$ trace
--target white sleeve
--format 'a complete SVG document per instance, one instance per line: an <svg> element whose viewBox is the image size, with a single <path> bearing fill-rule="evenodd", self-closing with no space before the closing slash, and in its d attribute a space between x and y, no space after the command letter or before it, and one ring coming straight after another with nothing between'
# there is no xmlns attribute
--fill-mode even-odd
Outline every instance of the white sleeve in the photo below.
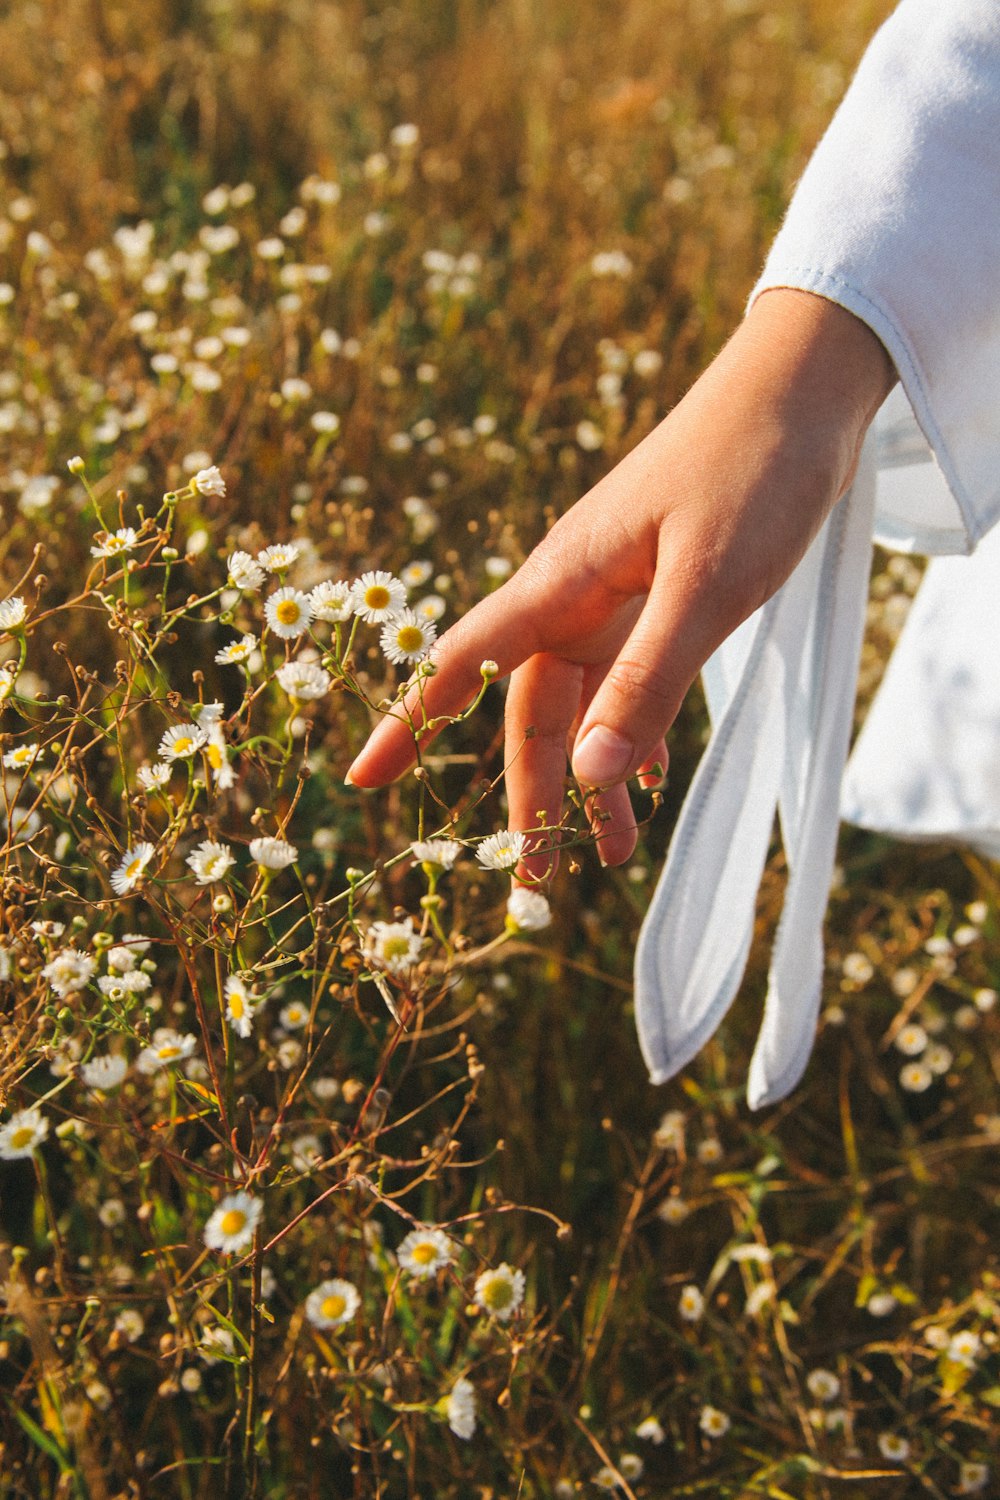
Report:
<svg viewBox="0 0 1000 1500"><path fill-rule="evenodd" d="M937 467L937 484L887 484L879 489L876 535L891 545L932 552L969 551L1000 516L1000 5L996 0L903 0L870 45L840 108L807 167L751 299L774 286L798 287L838 302L868 324L886 346ZM898 414L889 437L889 464L900 433Z"/></svg>

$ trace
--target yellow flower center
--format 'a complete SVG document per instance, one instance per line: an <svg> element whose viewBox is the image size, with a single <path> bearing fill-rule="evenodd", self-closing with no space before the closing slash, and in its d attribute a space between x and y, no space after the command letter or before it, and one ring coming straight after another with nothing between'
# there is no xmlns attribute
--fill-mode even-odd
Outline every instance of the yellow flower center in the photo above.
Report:
<svg viewBox="0 0 1000 1500"><path fill-rule="evenodd" d="M282 624L288 626L296 624L299 620L301 612L299 604L293 599L286 599L279 602L275 611L278 621Z"/></svg>
<svg viewBox="0 0 1000 1500"><path fill-rule="evenodd" d="M340 1319L346 1310L346 1300L342 1295L334 1293L325 1297L321 1305L321 1310L323 1318L333 1321Z"/></svg>
<svg viewBox="0 0 1000 1500"><path fill-rule="evenodd" d="M410 944L407 938L398 936L387 939L383 945L383 957L388 960L407 957L410 950Z"/></svg>
<svg viewBox="0 0 1000 1500"><path fill-rule="evenodd" d="M411 1251L411 1257L418 1264L424 1266L432 1264L438 1256L437 1246L430 1240L416 1244Z"/></svg>
<svg viewBox="0 0 1000 1500"><path fill-rule="evenodd" d="M502 1277L495 1277L488 1281L484 1289L484 1300L489 1307L499 1310L508 1306L513 1299L513 1288L510 1282Z"/></svg>
<svg viewBox="0 0 1000 1500"><path fill-rule="evenodd" d="M109 552L114 552L125 549L126 544L125 539L112 536L107 539L106 548Z"/></svg>
<svg viewBox="0 0 1000 1500"><path fill-rule="evenodd" d="M221 747L214 742L209 742L206 753L213 770L219 770L223 762L223 753Z"/></svg>
<svg viewBox="0 0 1000 1500"><path fill-rule="evenodd" d="M412 653L420 650L424 643L424 633L418 625L405 625L397 632L397 642L401 650L407 653Z"/></svg>
<svg viewBox="0 0 1000 1500"><path fill-rule="evenodd" d="M142 860L141 856L137 856L126 866L125 877L130 880L136 877L142 868Z"/></svg>
<svg viewBox="0 0 1000 1500"><path fill-rule="evenodd" d="M181 756L186 755L193 749L194 743L191 736L182 736L173 741L173 752L177 755Z"/></svg>
<svg viewBox="0 0 1000 1500"><path fill-rule="evenodd" d="M231 1016L236 1019L241 1019L245 1013L245 1007L243 998L238 992L234 992L230 997L229 1006Z"/></svg>
<svg viewBox="0 0 1000 1500"><path fill-rule="evenodd" d="M173 1044L165 1044L158 1049L157 1056L163 1061L169 1061L180 1055L180 1048Z"/></svg>
<svg viewBox="0 0 1000 1500"><path fill-rule="evenodd" d="M381 610L387 608L391 601L391 595L388 589L383 585L372 585L365 591L365 605L372 610Z"/></svg>
<svg viewBox="0 0 1000 1500"><path fill-rule="evenodd" d="M10 1139L12 1147L18 1151L29 1145L34 1140L34 1129L29 1126L23 1126L12 1132Z"/></svg>
<svg viewBox="0 0 1000 1500"><path fill-rule="evenodd" d="M226 1236L238 1235L246 1227L247 1215L240 1209L230 1209L223 1214L220 1221L221 1232Z"/></svg>

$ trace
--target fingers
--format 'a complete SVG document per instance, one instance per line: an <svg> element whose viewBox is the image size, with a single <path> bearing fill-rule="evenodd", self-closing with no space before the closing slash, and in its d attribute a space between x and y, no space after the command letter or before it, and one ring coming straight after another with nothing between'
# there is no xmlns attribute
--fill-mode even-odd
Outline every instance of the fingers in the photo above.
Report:
<svg viewBox="0 0 1000 1500"><path fill-rule="evenodd" d="M539 653L520 666L511 677L505 709L505 780L508 802L508 821L510 829L527 832L543 825L552 829L560 822L567 769L567 735L578 714L584 669L571 661ZM555 835L543 835L532 842L545 848L546 852L522 861L522 873L541 879L554 871L556 859L552 851Z"/></svg>

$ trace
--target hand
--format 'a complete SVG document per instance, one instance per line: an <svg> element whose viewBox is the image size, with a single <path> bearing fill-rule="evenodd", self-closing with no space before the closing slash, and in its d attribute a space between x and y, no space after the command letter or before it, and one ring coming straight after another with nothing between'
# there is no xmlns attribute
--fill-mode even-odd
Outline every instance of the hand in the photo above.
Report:
<svg viewBox="0 0 1000 1500"><path fill-rule="evenodd" d="M460 713L481 686L480 665L491 658L511 677L504 720L510 828L524 831L559 822L568 754L576 777L586 789L601 788L590 804L603 862L616 865L630 858L636 843L635 821L624 780L667 760L664 738L689 686L715 648L786 580L853 476L865 431L896 377L883 346L865 324L837 305L805 292L777 288L762 294L727 346L672 413L554 526L513 578L454 625L433 650L438 672L423 688L426 717ZM413 736L407 723L391 716L380 722L348 773L353 784L369 788L396 778L413 763ZM528 861L531 874L545 874L549 860ZM417 715L416 694L410 693L407 707Z"/></svg>

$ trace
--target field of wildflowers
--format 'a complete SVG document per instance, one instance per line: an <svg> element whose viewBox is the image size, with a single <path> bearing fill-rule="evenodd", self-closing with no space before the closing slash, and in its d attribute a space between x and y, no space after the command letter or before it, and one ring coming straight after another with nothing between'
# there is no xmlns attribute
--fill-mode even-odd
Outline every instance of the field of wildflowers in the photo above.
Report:
<svg viewBox="0 0 1000 1500"><path fill-rule="evenodd" d="M625 870L602 871L572 786L555 880L511 894L499 751L501 688L484 662L481 691L400 784L372 795L343 784L352 758L451 620L512 572L545 528L673 404L732 328L800 168L886 4L858 0L204 0L27 0L0 10L0 1486L1 1500L386 1497L769 1496L781 1500L993 1494L1000 1395L1000 1034L997 872L972 856L845 832L828 927L828 978L819 1045L805 1083L783 1107L751 1117L742 1094L784 871L776 852L761 890L760 943L735 1015L684 1078L662 1091L647 1086L629 1013L631 950L680 796L705 737L695 695L673 735L671 784L644 799L641 849ZM880 558L873 581L861 700L871 694L920 577L913 560Z"/></svg>

